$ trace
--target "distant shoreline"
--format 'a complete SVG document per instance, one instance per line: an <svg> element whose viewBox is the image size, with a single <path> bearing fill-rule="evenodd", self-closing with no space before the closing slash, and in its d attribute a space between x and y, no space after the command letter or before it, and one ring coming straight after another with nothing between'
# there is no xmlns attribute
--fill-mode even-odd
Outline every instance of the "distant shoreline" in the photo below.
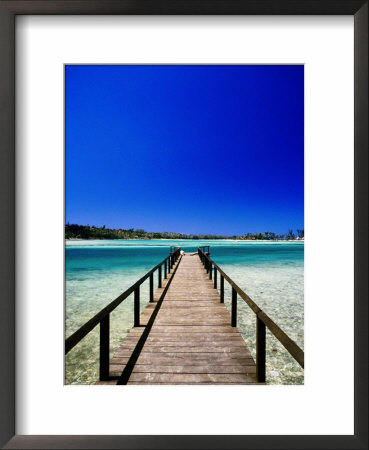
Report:
<svg viewBox="0 0 369 450"><path fill-rule="evenodd" d="M175 241L173 240L182 241L224 241L245 242L304 242L304 238L297 238L288 240L284 239L276 239L272 240L264 239L243 239L221 238L217 239L217 238L202 239L182 238L122 238L99 238L93 237L95 238L65 238L66 241L85 241L100 240L98 241L111 240L117 241L124 240L140 240L138 241L146 240L150 241L152 240Z"/></svg>
<svg viewBox="0 0 369 450"><path fill-rule="evenodd" d="M65 239L70 240L89 240L93 239L104 240L186 240L220 240L243 241L298 241L304 239L304 229L297 229L295 233L293 229L289 229L288 232L281 234L270 231L260 232L246 232L242 234L227 235L207 233L208 234L194 233L181 233L168 231L160 232L148 232L143 229L133 229L135 228L125 229L121 228L117 229L106 228L106 226L99 227L87 225L71 224L65 224Z"/></svg>

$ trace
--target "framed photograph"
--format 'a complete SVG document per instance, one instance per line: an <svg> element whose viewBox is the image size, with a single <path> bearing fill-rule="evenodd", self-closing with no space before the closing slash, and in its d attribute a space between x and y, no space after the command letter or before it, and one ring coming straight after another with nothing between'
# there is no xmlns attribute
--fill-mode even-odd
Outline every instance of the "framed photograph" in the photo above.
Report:
<svg viewBox="0 0 369 450"><path fill-rule="evenodd" d="M1 446L14 448L367 448L368 149L368 4L364 1L282 1L180 2L72 1L32 1L0 1L1 101L2 263L1 340Z"/></svg>
<svg viewBox="0 0 369 450"><path fill-rule="evenodd" d="M66 338L65 384L91 384L178 385L237 385L263 383L274 385L303 385L304 259L304 65L246 65L192 64L92 65L65 65L66 279ZM105 320L109 328L104 345L99 345L92 331ZM168 174L176 174L165 194L165 200L157 201L163 192L160 181L167 178ZM209 197L209 179L215 182L215 195ZM261 321L255 333L255 316ZM100 349L106 348L106 364Z"/></svg>

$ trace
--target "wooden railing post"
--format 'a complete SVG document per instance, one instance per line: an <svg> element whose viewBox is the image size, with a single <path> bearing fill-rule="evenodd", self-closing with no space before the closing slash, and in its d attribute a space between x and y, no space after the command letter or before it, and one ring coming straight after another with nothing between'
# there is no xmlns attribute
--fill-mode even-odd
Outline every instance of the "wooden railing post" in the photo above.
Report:
<svg viewBox="0 0 369 450"><path fill-rule="evenodd" d="M260 318L256 316L256 361L258 382L265 382L266 378L266 329L265 325Z"/></svg>
<svg viewBox="0 0 369 450"><path fill-rule="evenodd" d="M217 270L215 266L214 267L214 288L217 289Z"/></svg>
<svg viewBox="0 0 369 450"><path fill-rule="evenodd" d="M220 278L220 303L224 303L224 277L221 273Z"/></svg>
<svg viewBox="0 0 369 450"><path fill-rule="evenodd" d="M154 286L153 273L151 273L150 276L149 286L150 296L150 300L148 301L153 302L154 300Z"/></svg>
<svg viewBox="0 0 369 450"><path fill-rule="evenodd" d="M209 262L209 279L212 280L212 271L213 273L212 268L212 262Z"/></svg>
<svg viewBox="0 0 369 450"><path fill-rule="evenodd" d="M110 329L110 314L106 314L108 315L100 321L100 362L99 375L100 381L109 381L109 351Z"/></svg>
<svg viewBox="0 0 369 450"><path fill-rule="evenodd" d="M140 287L138 286L134 291L134 327L136 327L140 326Z"/></svg>
<svg viewBox="0 0 369 450"><path fill-rule="evenodd" d="M231 315L232 313L231 325L232 327L236 327L237 325L237 292L232 286L232 298Z"/></svg>
<svg viewBox="0 0 369 450"><path fill-rule="evenodd" d="M167 262L165 259L164 266L164 279L168 278L167 277Z"/></svg>
<svg viewBox="0 0 369 450"><path fill-rule="evenodd" d="M161 264L158 268L158 288L161 288L162 286L162 269Z"/></svg>

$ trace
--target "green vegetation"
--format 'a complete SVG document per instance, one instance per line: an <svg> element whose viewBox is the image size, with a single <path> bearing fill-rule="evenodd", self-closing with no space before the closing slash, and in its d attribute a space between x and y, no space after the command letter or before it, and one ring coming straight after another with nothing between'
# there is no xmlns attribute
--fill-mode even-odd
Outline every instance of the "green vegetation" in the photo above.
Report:
<svg viewBox="0 0 369 450"><path fill-rule="evenodd" d="M200 240L207 239L226 239L249 240L295 240L296 236L291 228L285 235L279 235L273 232L267 231L263 233L246 233L241 236L232 236L193 234L186 234L171 232L147 232L142 229L109 229L104 226L100 227L87 225L67 224L65 227L65 238L68 239L196 239ZM299 240L304 238L304 230L298 229L296 232Z"/></svg>

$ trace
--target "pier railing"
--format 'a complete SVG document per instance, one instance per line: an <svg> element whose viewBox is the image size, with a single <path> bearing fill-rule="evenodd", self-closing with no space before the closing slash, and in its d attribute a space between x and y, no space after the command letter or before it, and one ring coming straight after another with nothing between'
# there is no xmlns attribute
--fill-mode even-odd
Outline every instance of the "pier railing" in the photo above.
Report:
<svg viewBox="0 0 369 450"><path fill-rule="evenodd" d="M242 298L256 315L256 356L257 376L259 382L265 382L266 346L266 326L277 339L286 349L295 360L299 363L302 368L304 367L304 352L267 314L263 312L253 300L209 257L210 252L209 247L207 252L202 249L205 247L198 247L198 254L208 274L210 280L214 280L214 288L218 289L218 271L220 278L220 302L224 304L224 279L228 282L232 288L231 303L231 326L237 327L237 294Z"/></svg>
<svg viewBox="0 0 369 450"><path fill-rule="evenodd" d="M135 283L104 308L70 336L65 341L65 355L71 350L88 334L100 323L100 362L99 375L100 381L109 381L109 359L110 337L110 313L116 309L127 297L134 293L134 327L140 326L140 287L149 277L149 302L154 302L154 272L158 271L158 288L162 288L163 273L164 271L164 280L167 276L180 255L180 247L170 247L170 254Z"/></svg>

